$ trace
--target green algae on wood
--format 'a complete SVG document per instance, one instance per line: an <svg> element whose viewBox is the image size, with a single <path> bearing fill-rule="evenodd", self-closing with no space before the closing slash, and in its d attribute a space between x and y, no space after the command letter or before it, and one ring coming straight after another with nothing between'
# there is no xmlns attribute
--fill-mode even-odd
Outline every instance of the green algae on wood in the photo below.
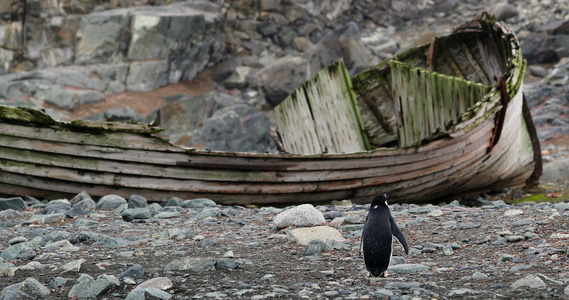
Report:
<svg viewBox="0 0 569 300"><path fill-rule="evenodd" d="M363 125L349 76L342 60L338 60L316 74L314 78L306 82L296 90L280 104L275 109L275 118L284 147L287 152L301 154L334 153L349 153L369 150L369 146L363 130Z"/></svg>
<svg viewBox="0 0 569 300"><path fill-rule="evenodd" d="M391 71L393 91L396 103L396 112L399 128L399 147L404 148L419 145L424 139L432 139L434 135L443 134L460 121L463 113L481 99L489 91L490 87L463 79L411 67L406 64L395 61L389 61Z"/></svg>
<svg viewBox="0 0 569 300"><path fill-rule="evenodd" d="M48 125L52 125L58 123L53 118L41 111L26 107L16 107L0 106L0 118L7 121L18 122L39 124Z"/></svg>

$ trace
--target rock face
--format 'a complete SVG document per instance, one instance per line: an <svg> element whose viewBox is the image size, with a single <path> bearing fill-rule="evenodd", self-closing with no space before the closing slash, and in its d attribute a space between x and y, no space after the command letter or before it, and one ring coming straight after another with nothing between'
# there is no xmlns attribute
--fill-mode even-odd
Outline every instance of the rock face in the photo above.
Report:
<svg viewBox="0 0 569 300"><path fill-rule="evenodd" d="M270 136L270 125L269 120L264 113L257 113L253 107L246 105L235 105L219 110L210 118L204 123L202 133L206 148L213 150L237 152L263 152L267 151L274 152L275 150L274 142Z"/></svg>
<svg viewBox="0 0 569 300"><path fill-rule="evenodd" d="M0 21L0 47L0 75L8 72L29 70L34 67L60 66L74 64L87 65L110 64L124 68L105 82L104 89L112 82L121 83L127 90L138 91L148 91L168 84L190 79L206 68L211 67L220 59L224 48L223 37L223 26L224 18L218 5L206 2L192 1L176 2L172 4L158 7L128 7L99 11L87 14L95 7L82 6L82 10L78 9L79 4L72 2L70 11L60 10L57 1L42 1L36 0L24 2L29 6L26 10L20 8L15 0L12 9L4 8L10 4L3 5L3 9L9 10L12 16L10 20ZM108 70L100 72L102 78L109 74ZM56 69L54 74L59 75L60 71ZM128 5L131 1L121 1ZM6 80L0 77L0 82ZM17 56L21 61L15 60Z"/></svg>

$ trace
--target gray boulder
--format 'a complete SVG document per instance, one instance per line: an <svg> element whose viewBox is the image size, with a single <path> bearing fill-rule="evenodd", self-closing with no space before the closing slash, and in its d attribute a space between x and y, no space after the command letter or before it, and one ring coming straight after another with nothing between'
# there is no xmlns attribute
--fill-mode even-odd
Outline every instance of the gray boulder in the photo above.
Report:
<svg viewBox="0 0 569 300"><path fill-rule="evenodd" d="M165 60L160 60L158 61L147 61L135 62L130 65L130 71L128 74L126 81L126 88L130 91L140 91L140 92L153 90L168 84L168 62Z"/></svg>
<svg viewBox="0 0 569 300"><path fill-rule="evenodd" d="M157 122L157 125L165 130L164 133L170 135L178 133L188 133L202 126L207 119L212 116L218 104L213 95L204 94L193 97L183 94L176 97L176 101L173 101L161 107L147 116L146 121L149 123L153 121Z"/></svg>
<svg viewBox="0 0 569 300"><path fill-rule="evenodd" d="M327 34L320 42L309 49L305 55L308 61L308 78L312 77L319 71L339 58L343 58L345 65L349 71L350 75L354 75L372 66L372 56L370 51L366 48L361 40L359 27L356 22L351 22L334 30Z"/></svg>
<svg viewBox="0 0 569 300"><path fill-rule="evenodd" d="M555 160L548 163L544 165L543 170L543 174L540 179L542 181L557 181L569 178L569 159L558 159L560 160Z"/></svg>
<svg viewBox="0 0 569 300"><path fill-rule="evenodd" d="M306 70L306 59L296 56L287 56L277 60L273 63L256 72L249 72L248 85L255 89L262 89L265 95L266 100L270 105L275 106L279 104L290 94L297 88L307 79Z"/></svg>
<svg viewBox="0 0 569 300"><path fill-rule="evenodd" d="M212 150L236 152L253 152L260 153L268 151L275 152L274 142L270 136L270 125L268 117L263 112L256 112L254 108L247 105L235 105L219 110L209 119L204 124L202 130L202 136L205 142L205 147Z"/></svg>

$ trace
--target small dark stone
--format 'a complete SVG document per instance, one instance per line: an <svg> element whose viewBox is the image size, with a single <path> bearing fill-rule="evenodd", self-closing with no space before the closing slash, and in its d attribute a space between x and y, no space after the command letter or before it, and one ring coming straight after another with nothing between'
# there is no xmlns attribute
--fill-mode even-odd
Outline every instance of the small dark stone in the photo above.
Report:
<svg viewBox="0 0 569 300"><path fill-rule="evenodd" d="M141 265L137 264L134 264L125 271L117 276L119 277L117 278L121 279L125 277L137 278L143 276L144 274L144 269Z"/></svg>

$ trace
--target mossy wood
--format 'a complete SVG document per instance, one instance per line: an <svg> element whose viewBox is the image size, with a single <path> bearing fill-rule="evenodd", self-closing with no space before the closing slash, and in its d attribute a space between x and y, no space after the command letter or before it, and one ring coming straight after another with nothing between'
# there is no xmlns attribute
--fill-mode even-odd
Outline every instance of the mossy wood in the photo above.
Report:
<svg viewBox="0 0 569 300"><path fill-rule="evenodd" d="M335 153L348 153L359 152L368 150L366 138L362 131L362 125L360 115L356 105L349 76L342 60L338 60L317 73L314 78L306 82L275 108L275 118L283 146L287 152L300 154Z"/></svg>
<svg viewBox="0 0 569 300"><path fill-rule="evenodd" d="M387 193L391 202L425 203L435 199L452 199L460 195L535 182L541 174L541 159L538 139L523 94L522 82L525 66L517 39L506 26L484 15L458 28L451 36L438 38L428 45L411 49L371 69L357 75L350 82L340 62L297 90L295 100L283 104L280 122L301 127L301 132L290 131L283 136L304 139L297 153L244 153L205 151L174 146L153 134L160 130L143 124L78 121L68 123L54 120L43 112L27 108L0 107L0 196L31 196L43 199L71 198L83 190L93 197L115 194L126 197L139 193L150 201L163 201L173 197L187 199L205 197L222 204L260 204L281 205L322 202L345 199L367 203L378 193ZM341 149L337 141L351 145L356 144L357 148ZM454 97L446 96L446 87L452 87ZM436 111L436 103L445 105L445 111ZM367 151L366 136L375 149ZM407 126L414 121L427 126ZM330 153L335 151L358 151L354 153ZM321 133L328 125L331 129L325 134ZM348 136L336 137L342 130ZM334 98L326 96L331 88ZM501 139L496 139L496 132L501 132ZM445 87L445 92L436 90L440 86ZM323 101L319 107L313 100Z"/></svg>

